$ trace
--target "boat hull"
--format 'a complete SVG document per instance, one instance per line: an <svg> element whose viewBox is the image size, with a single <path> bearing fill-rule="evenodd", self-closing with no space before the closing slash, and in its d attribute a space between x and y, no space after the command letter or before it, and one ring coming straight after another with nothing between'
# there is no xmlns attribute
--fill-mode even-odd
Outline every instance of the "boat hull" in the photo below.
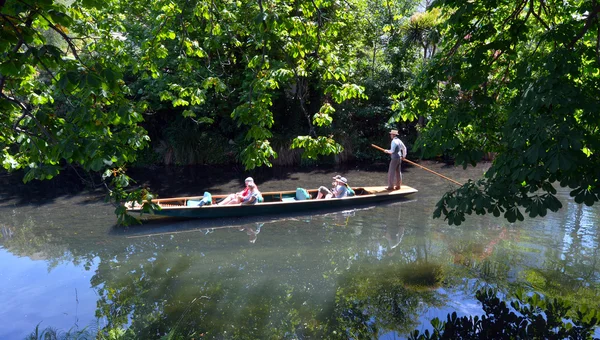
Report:
<svg viewBox="0 0 600 340"><path fill-rule="evenodd" d="M207 219L229 217L262 216L269 215L308 212L328 209L330 210L341 209L352 206L382 202L387 201L400 200L417 192L414 188L403 186L400 190L388 191L383 187L367 187L355 188L356 192L360 192L364 194L338 199L320 199L277 201L266 202L253 205L226 205L222 206L214 205L200 207L196 206L186 206L186 201L202 199L202 197L193 197L162 199L154 200L161 206L161 210L155 211L153 215L183 218L194 218ZM295 190L275 193L263 193L264 197L277 195L281 197L293 195ZM135 217L141 216L141 208L128 207L129 214ZM314 194L317 190L308 190ZM178 204L168 204L174 202Z"/></svg>

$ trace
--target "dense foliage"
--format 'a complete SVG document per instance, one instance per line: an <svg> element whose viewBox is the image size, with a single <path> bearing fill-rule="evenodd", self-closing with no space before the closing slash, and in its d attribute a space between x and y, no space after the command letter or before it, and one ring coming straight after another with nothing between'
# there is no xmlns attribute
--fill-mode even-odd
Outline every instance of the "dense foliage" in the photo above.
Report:
<svg viewBox="0 0 600 340"><path fill-rule="evenodd" d="M122 80L122 63L118 55L99 52L115 47L111 32L103 29L90 20L90 14L77 5L68 7L51 1L1 1L0 23L2 30L0 41L0 53L2 57L0 67L0 144L3 167L9 170L27 168L25 181L33 179L49 179L58 174L64 165L78 165L87 170L99 171L108 167L116 169L136 159L136 152L146 146L148 138L145 130L137 124L143 120L140 103L128 99L129 90Z"/></svg>
<svg viewBox="0 0 600 340"><path fill-rule="evenodd" d="M555 196L554 181L569 187L576 202L591 205L600 199L600 168L598 123L600 119L600 4L595 0L560 1L544 0L507 1L489 0L468 2L452 0L439 0L433 4L441 9L443 18L441 50L423 70L408 93L396 96L396 105L402 118L410 120L420 115L427 116L428 124L423 130L417 145L426 157L450 152L460 165L476 164L487 151L497 156L483 180L468 183L457 190L444 195L435 212L436 216L444 215L451 224L461 224L467 214L492 213L496 216L504 215L509 221L523 220L523 209L530 217L545 216L548 210L555 211L562 206Z"/></svg>

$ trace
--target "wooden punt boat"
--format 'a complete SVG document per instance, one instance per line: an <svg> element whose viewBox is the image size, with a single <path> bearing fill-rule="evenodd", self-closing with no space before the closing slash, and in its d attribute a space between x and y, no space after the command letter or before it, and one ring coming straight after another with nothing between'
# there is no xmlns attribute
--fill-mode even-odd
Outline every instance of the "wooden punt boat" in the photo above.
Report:
<svg viewBox="0 0 600 340"><path fill-rule="evenodd" d="M264 201L253 205L229 205L219 206L214 203L228 195L212 195L213 204L206 206L198 206L198 202L204 197L198 196L157 199L153 200L161 209L153 211L153 215L187 218L201 218L205 219L214 218L252 216L260 216L287 213L292 213L330 209L341 209L351 206L401 199L418 191L410 186L402 186L399 190L387 191L385 186L379 187L360 187L354 188L355 196L347 197L340 199L315 199L318 189L307 190L312 198L307 200L296 200L296 191L266 192L262 194ZM124 205L131 216L141 216L142 208L139 204L129 202Z"/></svg>

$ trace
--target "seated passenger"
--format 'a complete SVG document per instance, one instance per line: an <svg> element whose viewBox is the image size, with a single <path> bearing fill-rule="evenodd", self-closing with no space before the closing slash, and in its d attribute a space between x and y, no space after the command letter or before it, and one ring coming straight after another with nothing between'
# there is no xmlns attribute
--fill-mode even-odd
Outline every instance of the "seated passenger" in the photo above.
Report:
<svg viewBox="0 0 600 340"><path fill-rule="evenodd" d="M348 185L346 185L347 189L347 196L355 196L356 194L356 192Z"/></svg>
<svg viewBox="0 0 600 340"><path fill-rule="evenodd" d="M333 194L335 198L343 198L348 196L348 194L347 179L344 177L340 177L342 178L337 179L337 184L335 188Z"/></svg>
<svg viewBox="0 0 600 340"><path fill-rule="evenodd" d="M320 186L318 189L318 193L316 199L318 199L327 198L332 196L332 194L331 190L330 190L324 186Z"/></svg>
<svg viewBox="0 0 600 340"><path fill-rule="evenodd" d="M251 183L256 187L256 186L252 177L249 177L245 179L245 183L246 187L243 191L236 193L228 195L225 199L217 204L218 205L222 205L239 204L250 194L251 190L248 185ZM258 188L255 189L258 190Z"/></svg>
<svg viewBox="0 0 600 340"><path fill-rule="evenodd" d="M347 184L347 179L337 174L333 179L332 186L333 186L331 190L323 186L318 189L317 199L326 198L342 198L347 196L348 192L346 184Z"/></svg>
<svg viewBox="0 0 600 340"><path fill-rule="evenodd" d="M332 191L333 189L329 189L324 186L320 186L318 189L318 193L317 194L316 199L320 199L330 197L332 196ZM334 188L336 185L337 184L336 179L341 178L341 176L339 175L335 175L337 176L333 177L332 188Z"/></svg>
<svg viewBox="0 0 600 340"><path fill-rule="evenodd" d="M262 202L263 198L255 183L253 182L247 184L247 186L250 190L249 194L242 200L241 204L246 205L256 204L257 203Z"/></svg>

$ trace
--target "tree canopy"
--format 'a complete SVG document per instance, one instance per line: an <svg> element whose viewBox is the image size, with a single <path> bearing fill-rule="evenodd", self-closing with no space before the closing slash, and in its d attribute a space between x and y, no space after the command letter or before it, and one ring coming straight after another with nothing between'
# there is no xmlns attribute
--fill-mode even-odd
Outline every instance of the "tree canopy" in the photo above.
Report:
<svg viewBox="0 0 600 340"><path fill-rule="evenodd" d="M49 179L59 173L64 164L76 164L87 170L99 171L107 167L117 168L136 159L136 151L147 145L147 137L144 129L137 124L142 121L140 103L130 100L129 91L122 79L123 75L118 54L99 53L109 48L118 49L112 32L102 28L90 19L90 13L76 5L67 7L51 1L1 1L0 6L0 21L2 32L0 39L0 52L2 56L0 67L0 145L2 151L2 165L9 170L28 168L24 180L39 179Z"/></svg>
<svg viewBox="0 0 600 340"><path fill-rule="evenodd" d="M487 0L471 2L440 0L432 4L442 11L443 23L441 28L443 40L440 50L424 68L408 92L395 97L399 118L411 120L420 115L426 116L428 121L416 145L425 157L446 153L452 154L457 164L465 166L479 162L485 152L495 153L495 159L482 180L472 181L443 196L434 214L438 217L444 215L450 224L461 224L466 215L492 213L496 216L504 215L509 221L524 220L523 211L531 217L545 216L548 210L555 211L562 206L555 196L554 182L569 188L576 202L591 205L600 198L600 171L598 123L600 119L600 5L596 0L566 2L542 0L507 1Z"/></svg>

